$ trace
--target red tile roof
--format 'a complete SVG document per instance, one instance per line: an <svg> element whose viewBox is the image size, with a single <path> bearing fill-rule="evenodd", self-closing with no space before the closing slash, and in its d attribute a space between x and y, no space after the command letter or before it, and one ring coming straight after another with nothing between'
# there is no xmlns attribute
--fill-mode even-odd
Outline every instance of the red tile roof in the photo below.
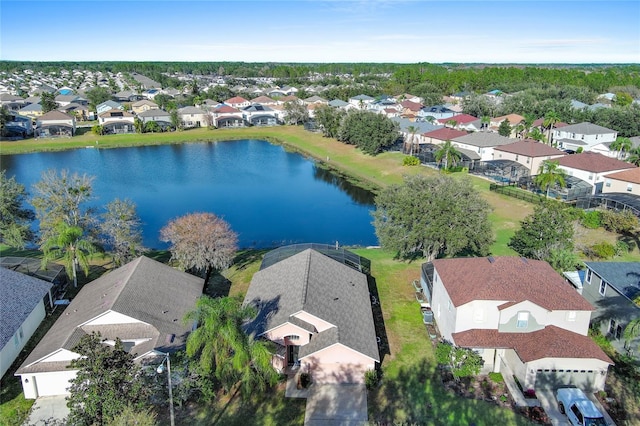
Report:
<svg viewBox="0 0 640 426"><path fill-rule="evenodd" d="M635 168L627 170L610 174L609 173L606 177L626 182L640 184L640 168Z"/></svg>
<svg viewBox="0 0 640 426"><path fill-rule="evenodd" d="M593 307L546 262L542 261L515 257L502 256L493 258L469 258L437 259L432 262L445 287L453 303L457 307L475 300L489 300L511 302L529 301L548 310L571 310L594 311Z"/></svg>
<svg viewBox="0 0 640 426"><path fill-rule="evenodd" d="M568 155L559 159L559 164L564 167L577 169L597 173L609 171L614 171L635 168L637 167L632 164L628 163L593 152L585 152L578 154Z"/></svg>
<svg viewBox="0 0 640 426"><path fill-rule="evenodd" d="M452 334L453 341L458 346L472 348L505 348L514 349L523 362L528 362L546 358L564 358L597 359L611 364L615 364L590 337L582 335L554 326L548 326L543 329L528 333L501 333L497 330L481 329L475 329Z"/></svg>
<svg viewBox="0 0 640 426"><path fill-rule="evenodd" d="M228 104L237 104L249 102L249 101L239 96L237 96L226 100L225 103Z"/></svg>
<svg viewBox="0 0 640 426"><path fill-rule="evenodd" d="M548 156L567 155L562 151L545 144L529 139L525 139L510 144L499 146L494 148L494 151L501 151L531 157L541 157Z"/></svg>
<svg viewBox="0 0 640 426"><path fill-rule="evenodd" d="M406 100L400 103L400 105L404 108L408 109L414 112L416 112L420 110L420 109L424 106L418 103Z"/></svg>
<svg viewBox="0 0 640 426"><path fill-rule="evenodd" d="M478 120L478 118L468 114L459 114L449 118L445 118L437 120L439 123L444 124L451 120L455 121L459 124L465 124L474 121Z"/></svg>
<svg viewBox="0 0 640 426"><path fill-rule="evenodd" d="M451 140L457 137L464 136L468 134L468 132L450 128L443 128L424 133L423 136L427 137L441 140L445 141L447 140Z"/></svg>
<svg viewBox="0 0 640 426"><path fill-rule="evenodd" d="M214 113L237 113L241 111L233 107L227 105L223 105L214 109Z"/></svg>

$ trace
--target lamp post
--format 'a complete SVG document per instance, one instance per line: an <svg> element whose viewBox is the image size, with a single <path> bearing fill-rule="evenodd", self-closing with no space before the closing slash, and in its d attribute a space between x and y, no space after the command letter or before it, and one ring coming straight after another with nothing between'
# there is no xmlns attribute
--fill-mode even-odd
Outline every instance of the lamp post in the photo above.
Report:
<svg viewBox="0 0 640 426"><path fill-rule="evenodd" d="M170 357L169 353L162 353L165 357L162 362L157 368L156 371L158 374L162 374L164 371L164 363L166 360L167 366L168 388L169 392L170 414L170 422L171 426L175 426L174 411L172 391L171 370L170 361Z"/></svg>

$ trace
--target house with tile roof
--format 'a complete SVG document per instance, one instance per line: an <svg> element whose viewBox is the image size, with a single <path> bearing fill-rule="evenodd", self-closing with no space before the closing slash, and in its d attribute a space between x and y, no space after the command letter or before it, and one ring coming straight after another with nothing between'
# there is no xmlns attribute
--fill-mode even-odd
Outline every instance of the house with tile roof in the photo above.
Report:
<svg viewBox="0 0 640 426"><path fill-rule="evenodd" d="M453 116L454 117L438 119L437 122L442 125L446 125L447 127L451 127L459 129L464 125L478 120L478 118L468 114L457 114ZM454 122L456 123L455 125L449 124Z"/></svg>
<svg viewBox="0 0 640 426"><path fill-rule="evenodd" d="M549 145L541 143L531 139L524 139L505 145L494 147L493 152L494 160L509 160L514 161L526 167L529 171L529 175L533 176L538 174L541 166L545 160L555 160L568 154Z"/></svg>
<svg viewBox="0 0 640 426"><path fill-rule="evenodd" d="M63 395L68 393L69 380L76 376L76 371L67 368L71 360L80 356L74 352L74 347L84 335L99 332L107 345L114 345L116 337L122 341L126 350L134 356L136 362L141 362L144 358L178 350L184 348L191 326L185 326L182 321L185 314L195 307L196 300L201 296L204 283L203 279L177 270L149 258L142 256L127 264L106 274L84 286L18 369L15 375L21 377L25 398L32 399L42 396Z"/></svg>
<svg viewBox="0 0 640 426"><path fill-rule="evenodd" d="M45 317L47 307L53 307L51 292L53 284L43 280L13 270L0 267L0 291L2 295L2 307L0 311L0 378L4 375L13 363Z"/></svg>
<svg viewBox="0 0 640 426"><path fill-rule="evenodd" d="M238 109L225 104L223 104L210 111L213 118L213 124L216 128L237 127L242 127L245 125L243 116L242 115L242 111Z"/></svg>
<svg viewBox="0 0 640 426"><path fill-rule="evenodd" d="M244 300L244 306L253 306L259 311L256 319L246 326L248 332L270 340L278 346L272 361L279 370L293 367L310 374L314 383L364 383L365 372L373 369L380 360L367 279L365 274L314 249L309 248L265 266L254 275Z"/></svg>
<svg viewBox="0 0 640 426"><path fill-rule="evenodd" d="M490 119L489 128L492 130L497 132L500 125L504 120L508 121L509 125L513 128L519 124L525 119L522 115L516 114L509 114L503 116L492 118ZM513 129L512 134L515 134L515 129Z"/></svg>
<svg viewBox="0 0 640 426"><path fill-rule="evenodd" d="M564 156L558 159L560 168L564 170L569 176L573 176L582 180L593 186L593 194L597 194L603 192L606 176L614 173L637 168L635 165L597 153L591 152L583 152L583 153Z"/></svg>
<svg viewBox="0 0 640 426"><path fill-rule="evenodd" d="M640 336L629 342L625 341L623 335L625 327L632 321L640 318L640 306L633 301L640 295L640 262L585 262L586 269L584 273L580 275L582 279L581 295L592 304L596 309L591 321L612 344L619 353L633 355L636 359L640 359Z"/></svg>
<svg viewBox="0 0 640 426"><path fill-rule="evenodd" d="M524 389L573 385L592 390L603 390L608 368L613 362L588 335L589 324L594 307L582 297L546 262L524 258L503 256L503 257L437 259L422 266L421 285L430 302L442 337L456 346L473 349L479 353L484 361L482 372L500 372L504 375L515 376Z"/></svg>
<svg viewBox="0 0 640 426"><path fill-rule="evenodd" d="M270 106L274 105L278 103L277 101L267 96L262 95L255 98L250 101L252 105L253 104L255 103Z"/></svg>
<svg viewBox="0 0 640 426"><path fill-rule="evenodd" d="M439 145L444 144L448 140L453 140L454 138L464 136L468 134L466 131L458 130L447 127L443 127L438 129L424 133L422 135L425 141L425 143L430 144Z"/></svg>
<svg viewBox="0 0 640 426"><path fill-rule="evenodd" d="M251 105L250 101L244 98L239 96L235 96L224 101L225 104L230 106L234 108L241 109L247 107Z"/></svg>
<svg viewBox="0 0 640 426"><path fill-rule="evenodd" d="M604 179L604 184L602 188L602 193L625 193L640 198L640 168L633 168L619 172L607 174Z"/></svg>
<svg viewBox="0 0 640 426"><path fill-rule="evenodd" d="M581 149L584 151L593 151L595 146L602 145L598 151L602 153L609 149L607 145L602 144L609 144L615 141L618 133L614 130L587 122L584 122L553 129L553 141L558 144L560 149L567 149L575 151ZM611 157L615 157L615 153L612 153Z"/></svg>

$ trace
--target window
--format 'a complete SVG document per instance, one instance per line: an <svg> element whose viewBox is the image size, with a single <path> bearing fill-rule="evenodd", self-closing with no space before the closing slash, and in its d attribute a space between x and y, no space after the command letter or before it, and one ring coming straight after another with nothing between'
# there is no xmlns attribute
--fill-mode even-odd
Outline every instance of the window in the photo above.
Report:
<svg viewBox="0 0 640 426"><path fill-rule="evenodd" d="M452 309L452 303L449 299L447 307L448 311L451 311Z"/></svg>
<svg viewBox="0 0 640 426"><path fill-rule="evenodd" d="M518 161L519 159L519 155L516 155L515 157L515 161Z"/></svg>
<svg viewBox="0 0 640 426"><path fill-rule="evenodd" d="M593 175L591 172L588 176L589 181L590 180L593 180Z"/></svg>
<svg viewBox="0 0 640 426"><path fill-rule="evenodd" d="M571 407L571 410L575 416L578 420L579 424L584 424L584 419L582 414L579 410L578 408L574 403Z"/></svg>
<svg viewBox="0 0 640 426"><path fill-rule="evenodd" d="M300 336L296 335L291 335L287 336L288 339L292 341L295 341L300 339Z"/></svg>
<svg viewBox="0 0 640 426"><path fill-rule="evenodd" d="M628 184L627 187L627 191L630 192L633 190L632 184Z"/></svg>
<svg viewBox="0 0 640 426"><path fill-rule="evenodd" d="M611 181L610 179L606 179L605 183L606 187L611 187Z"/></svg>
<svg viewBox="0 0 640 426"><path fill-rule="evenodd" d="M587 271L586 278L586 282L590 284L591 283L592 271L593 270L588 269Z"/></svg>
<svg viewBox="0 0 640 426"><path fill-rule="evenodd" d="M603 280L602 280L600 284L599 293L603 296L605 296L607 283Z"/></svg>
<svg viewBox="0 0 640 426"><path fill-rule="evenodd" d="M516 327L519 328L525 328L528 326L528 322L529 314L528 312L518 312L517 319Z"/></svg>
<svg viewBox="0 0 640 426"><path fill-rule="evenodd" d="M616 325L617 325L615 320L614 319L610 319L609 329L608 330L609 334L614 335L614 333L616 329Z"/></svg>
<svg viewBox="0 0 640 426"><path fill-rule="evenodd" d="M19 338L17 332L14 336L14 343L15 347L18 347L19 345Z"/></svg>
<svg viewBox="0 0 640 426"><path fill-rule="evenodd" d="M614 333L613 334L613 338L614 336L616 340L620 340L620 337L621 339L623 333L623 329L622 325L618 324L616 328Z"/></svg>
<svg viewBox="0 0 640 426"><path fill-rule="evenodd" d="M566 320L570 322L575 322L577 318L577 312L575 311L571 311L567 312Z"/></svg>

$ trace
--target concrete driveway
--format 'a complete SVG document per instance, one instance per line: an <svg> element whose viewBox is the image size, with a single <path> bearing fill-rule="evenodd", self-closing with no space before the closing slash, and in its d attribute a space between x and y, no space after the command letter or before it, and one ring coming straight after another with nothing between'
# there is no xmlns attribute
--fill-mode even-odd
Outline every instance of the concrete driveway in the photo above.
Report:
<svg viewBox="0 0 640 426"><path fill-rule="evenodd" d="M561 426L570 425L568 419L565 415L560 413L553 389L536 389L536 395L542 407L545 411L549 418L553 426Z"/></svg>
<svg viewBox="0 0 640 426"><path fill-rule="evenodd" d="M66 403L66 396L57 396L41 397L37 398L33 406L26 423L24 424L30 426L34 425L38 426L49 425L63 425L62 421L68 416L69 412Z"/></svg>
<svg viewBox="0 0 640 426"><path fill-rule="evenodd" d="M309 390L309 394L307 398L305 417L305 426L353 426L366 424L368 419L367 408L367 396L366 389L364 384L313 384Z"/></svg>

